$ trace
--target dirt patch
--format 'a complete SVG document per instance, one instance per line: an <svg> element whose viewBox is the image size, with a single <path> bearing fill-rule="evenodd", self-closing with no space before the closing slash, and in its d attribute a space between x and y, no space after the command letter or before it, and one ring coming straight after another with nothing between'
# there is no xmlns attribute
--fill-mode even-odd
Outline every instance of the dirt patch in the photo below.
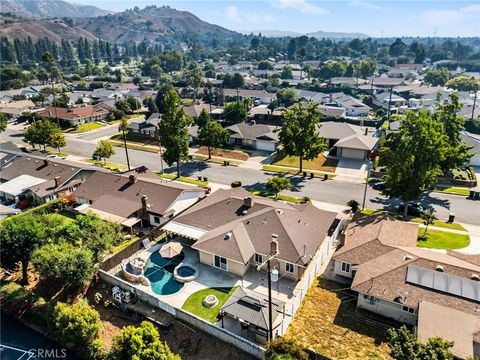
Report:
<svg viewBox="0 0 480 360"><path fill-rule="evenodd" d="M349 291L344 285L322 279L317 279L308 292L300 308L297 312L288 330L286 336L297 341L303 346L333 359L392 359L389 355L389 348L385 341L386 331L391 325L362 313L356 311L356 296Z"/></svg>
<svg viewBox="0 0 480 360"><path fill-rule="evenodd" d="M334 173L338 164L338 160L329 158L327 158L322 154L316 158L312 160L303 160L303 168L306 170L315 170ZM298 169L299 167L299 158L295 156L288 156L279 150L276 154L274 159L271 164L273 165L280 166L292 167Z"/></svg>
<svg viewBox="0 0 480 360"><path fill-rule="evenodd" d="M235 347L197 329L176 319L175 323L169 332L165 333L158 327L161 339L166 342L172 351L180 355L182 359L206 359L227 360L254 359L254 358ZM139 325L142 320L133 321L125 318L125 314L122 311L111 304L112 298L110 294L111 286L103 282L100 282L91 286L87 294L90 304L95 307L101 316L102 324L101 340L104 342L106 349L110 349L114 336L119 334L123 326L132 325ZM102 294L102 301L97 303L95 299L96 292ZM107 305L105 307L105 300L108 300ZM159 308L155 311L161 311Z"/></svg>
<svg viewBox="0 0 480 360"><path fill-rule="evenodd" d="M245 161L249 159L249 155L248 154L244 152L239 150L217 149L212 149L211 154L213 156L218 157L222 157L228 159L232 159L236 160ZM196 154L209 156L208 155L208 150L207 148L202 146L197 150Z"/></svg>

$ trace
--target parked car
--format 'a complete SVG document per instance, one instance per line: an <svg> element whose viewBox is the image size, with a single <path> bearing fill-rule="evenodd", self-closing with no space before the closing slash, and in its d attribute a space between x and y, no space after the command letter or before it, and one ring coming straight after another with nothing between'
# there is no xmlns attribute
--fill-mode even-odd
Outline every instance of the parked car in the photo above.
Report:
<svg viewBox="0 0 480 360"><path fill-rule="evenodd" d="M50 154L45 157L49 158L59 158L59 156L54 154Z"/></svg>
<svg viewBox="0 0 480 360"><path fill-rule="evenodd" d="M372 185L372 188L376 190L384 190L386 187L386 182L380 181L382 182L377 182Z"/></svg>
<svg viewBox="0 0 480 360"><path fill-rule="evenodd" d="M420 204L420 203L413 202L409 202L407 205L408 207L407 214L409 215L416 216L420 216L425 210ZM401 213L403 213L405 208L405 204L403 203L401 203L398 208L398 212Z"/></svg>

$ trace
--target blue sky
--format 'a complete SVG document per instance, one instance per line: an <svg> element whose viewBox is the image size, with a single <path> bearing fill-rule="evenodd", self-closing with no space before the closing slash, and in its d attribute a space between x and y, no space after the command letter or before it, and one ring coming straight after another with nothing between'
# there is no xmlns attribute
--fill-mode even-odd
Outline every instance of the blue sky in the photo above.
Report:
<svg viewBox="0 0 480 360"><path fill-rule="evenodd" d="M474 1L452 0L419 0L415 1L365 0L256 0L221 1L217 0L203 1L179 0L173 1L139 0L72 0L71 2L93 5L108 10L119 11L136 6L143 7L147 5L168 5L179 10L189 11L206 21L234 30L284 30L305 33L317 31L361 32L375 37L388 36L433 36L435 32L437 36L480 36L480 0Z"/></svg>

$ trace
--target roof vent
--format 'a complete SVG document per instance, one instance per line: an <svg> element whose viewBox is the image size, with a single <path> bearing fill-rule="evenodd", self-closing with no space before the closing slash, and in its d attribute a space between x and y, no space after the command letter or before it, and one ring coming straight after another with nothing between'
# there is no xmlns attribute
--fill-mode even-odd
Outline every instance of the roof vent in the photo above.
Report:
<svg viewBox="0 0 480 360"><path fill-rule="evenodd" d="M232 238L232 234L231 232L228 232L226 235L225 233L224 240L230 240Z"/></svg>
<svg viewBox="0 0 480 360"><path fill-rule="evenodd" d="M275 209L276 213L280 215L281 214L283 213L283 210L279 209Z"/></svg>
<svg viewBox="0 0 480 360"><path fill-rule="evenodd" d="M471 278L471 280L478 281L480 281L480 277L479 274L472 273Z"/></svg>
<svg viewBox="0 0 480 360"><path fill-rule="evenodd" d="M444 271L444 267L441 265L437 265L435 270L439 272L443 272Z"/></svg>
<svg viewBox="0 0 480 360"><path fill-rule="evenodd" d="M245 215L249 212L247 210L243 210L242 213L244 215Z"/></svg>
<svg viewBox="0 0 480 360"><path fill-rule="evenodd" d="M414 257L410 255L406 255L405 257L404 255L404 260L407 261L408 260L412 260L413 258Z"/></svg>

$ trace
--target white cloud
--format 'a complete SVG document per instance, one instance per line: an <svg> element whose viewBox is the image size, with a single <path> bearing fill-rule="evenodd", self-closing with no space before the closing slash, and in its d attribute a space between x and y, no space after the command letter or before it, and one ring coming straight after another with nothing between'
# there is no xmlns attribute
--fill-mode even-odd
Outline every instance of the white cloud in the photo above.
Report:
<svg viewBox="0 0 480 360"><path fill-rule="evenodd" d="M266 14L261 14L254 12L247 12L239 10L236 6L231 5L224 9L224 14L227 19L232 22L239 24L254 23L258 23L273 22L276 20L275 16Z"/></svg>
<svg viewBox="0 0 480 360"><path fill-rule="evenodd" d="M325 15L330 14L328 10L318 6L318 5L308 2L305 0L274 0L273 5L282 9L292 9L297 10L303 13L321 15Z"/></svg>
<svg viewBox="0 0 480 360"><path fill-rule="evenodd" d="M434 9L425 11L421 14L420 18L426 25L439 27L442 26L449 26L464 25L469 21L478 23L478 17L480 13L480 4L472 4L463 7L456 10L438 10ZM475 36L475 34L471 34L471 36Z"/></svg>
<svg viewBox="0 0 480 360"><path fill-rule="evenodd" d="M370 10L374 11L385 12L390 11L393 9L389 6L385 4L387 3L385 2L381 5L376 4L372 2L365 1L359 0L354 0L347 4L351 7L356 8L361 8Z"/></svg>

